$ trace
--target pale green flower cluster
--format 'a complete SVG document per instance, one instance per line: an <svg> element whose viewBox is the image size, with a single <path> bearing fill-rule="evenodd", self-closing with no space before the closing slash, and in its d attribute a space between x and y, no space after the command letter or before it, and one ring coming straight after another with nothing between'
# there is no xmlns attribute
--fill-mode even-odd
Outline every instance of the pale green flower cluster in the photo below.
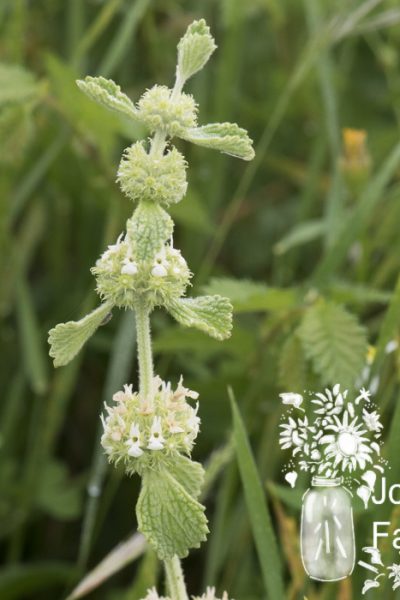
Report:
<svg viewBox="0 0 400 600"><path fill-rule="evenodd" d="M186 170L187 164L182 154L173 147L161 156L154 157L147 152L143 142L137 142L125 150L118 170L117 179L124 194L134 201L146 200L158 202L167 206L179 202L184 196L187 189Z"/></svg>
<svg viewBox="0 0 400 600"><path fill-rule="evenodd" d="M138 107L137 118L153 133L158 130L171 137L180 136L184 136L186 129L195 127L197 124L197 106L192 96L182 92L175 92L166 86L156 85L145 92L138 102Z"/></svg>
<svg viewBox="0 0 400 600"><path fill-rule="evenodd" d="M144 399L137 393L132 391L132 385L125 385L124 390L113 395L114 405L110 407L106 405L107 416L102 418L104 431L101 442L111 462L123 462L128 473L138 472L140 475L144 469L156 469L168 458L173 458L180 453L190 455L195 440L199 431L200 419L197 415L198 404L193 408L186 399L197 400L199 394L183 386L181 378L176 389L172 390L170 383L163 382L159 377L154 377L151 393Z"/></svg>

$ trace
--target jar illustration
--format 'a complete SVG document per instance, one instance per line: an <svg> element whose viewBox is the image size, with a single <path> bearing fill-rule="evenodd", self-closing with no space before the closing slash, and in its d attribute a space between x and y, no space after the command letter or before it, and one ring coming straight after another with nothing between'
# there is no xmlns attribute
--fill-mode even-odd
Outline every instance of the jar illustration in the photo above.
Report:
<svg viewBox="0 0 400 600"><path fill-rule="evenodd" d="M351 496L351 492L342 486L342 478L329 478L316 476L312 478L311 487L306 492L303 497L301 525L301 552L303 565L309 577L321 581L336 581L351 575L355 562L355 544Z"/></svg>

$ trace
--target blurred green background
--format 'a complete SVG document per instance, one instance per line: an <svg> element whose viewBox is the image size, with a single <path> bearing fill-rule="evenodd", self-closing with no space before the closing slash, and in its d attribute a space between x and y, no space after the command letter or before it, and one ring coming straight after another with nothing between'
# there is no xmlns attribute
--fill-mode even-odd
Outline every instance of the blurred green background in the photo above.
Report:
<svg viewBox="0 0 400 600"><path fill-rule="evenodd" d="M230 437L232 423L226 386L232 386L247 427L278 538L287 599L358 599L364 576L360 569L339 585L316 586L305 577L299 558L298 531L301 491L293 492L282 482L278 427L282 407L277 393L341 382L352 385L366 361L367 341L371 345L372 373L386 428L385 454L391 463L390 480L400 481L399 353L385 353L386 343L398 339L400 318L400 146L400 9L397 0L204 0L200 3L181 0L0 0L0 307L1 311L0 536L1 553L0 598L63 598L79 580L122 540L135 533L134 508L139 483L106 466L98 442L101 405L127 380L137 384L133 315L117 313L69 366L54 371L47 353L47 331L58 322L77 318L95 305L94 282L89 270L102 250L120 234L132 209L114 182L122 149L147 133L89 101L76 87L75 78L88 74L113 78L134 101L152 84L173 84L177 42L192 19L205 17L219 46L208 66L187 85L200 105L199 122L236 121L255 139L256 159L248 164L178 141L190 164L187 198L172 210L176 225L175 241L194 272L194 291L207 289L230 296L235 306L235 328L231 340L221 344L196 331L179 329L161 310L152 316L157 373L176 382L182 372L187 386L200 392L202 427L194 458L211 463L206 499L211 532L207 543L183 562L190 592L198 593L211 583L238 600L258 600L267 598ZM135 539L141 555L91 593L90 598L137 600L161 575L157 562ZM373 508L357 517L357 547L371 543ZM322 351L299 326L318 307ZM399 527L400 514L391 504L379 509L379 518ZM384 548L388 564L398 556L389 543ZM346 127L366 132L348 132L343 144L341 129ZM384 598L396 598L389 588Z"/></svg>

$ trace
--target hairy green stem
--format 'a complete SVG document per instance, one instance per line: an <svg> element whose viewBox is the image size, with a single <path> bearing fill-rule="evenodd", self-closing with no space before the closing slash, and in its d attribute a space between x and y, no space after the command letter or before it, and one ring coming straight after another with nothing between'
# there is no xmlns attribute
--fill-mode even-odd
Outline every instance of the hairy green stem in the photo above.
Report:
<svg viewBox="0 0 400 600"><path fill-rule="evenodd" d="M144 302L140 302L136 308L137 345L138 349L139 374L140 394L148 407L151 407L153 400L151 394L153 374L153 363L151 343L151 336L149 312ZM173 600L189 600L187 592L180 560L176 555L171 559L166 559L164 562L166 574L168 593ZM151 143L150 154L156 157L163 155L166 143L166 135L162 130L158 130L154 135ZM177 78L171 96L172 100L176 98L182 89L183 82Z"/></svg>
<svg viewBox="0 0 400 600"><path fill-rule="evenodd" d="M153 373L153 363L151 343L150 322L149 311L144 302L139 302L135 309L137 336L138 359L139 369L139 389L141 398L151 405L153 400L151 396Z"/></svg>
<svg viewBox="0 0 400 600"><path fill-rule="evenodd" d="M178 557L174 556L174 557L170 559L166 559L164 562L166 574L168 591L170 597L174 600L189 600L187 593L182 569L180 561Z"/></svg>
<svg viewBox="0 0 400 600"><path fill-rule="evenodd" d="M152 394L153 366L153 362L151 342L150 317L150 313L144 302L137 303L135 311L139 370L139 388L141 399L145 402L146 408L151 409L153 401ZM164 561L167 578L167 583L170 595L173 600L188 600L188 597L180 561L177 556Z"/></svg>

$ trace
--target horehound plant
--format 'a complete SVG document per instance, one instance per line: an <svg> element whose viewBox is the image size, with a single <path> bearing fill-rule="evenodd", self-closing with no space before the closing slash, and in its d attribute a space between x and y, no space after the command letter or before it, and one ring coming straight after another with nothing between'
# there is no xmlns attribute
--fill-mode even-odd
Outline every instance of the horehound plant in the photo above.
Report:
<svg viewBox="0 0 400 600"><path fill-rule="evenodd" d="M174 89L158 85L146 91L135 106L113 81L98 77L89 77L77 83L80 89L100 104L144 125L153 137L134 143L124 151L116 177L122 191L137 206L126 224L126 230L101 256L92 269L102 302L99 307L79 321L59 324L49 334L50 352L56 367L67 364L80 350L86 341L107 319L114 307L135 311L139 372L139 392L134 392L130 384L114 394L113 403L102 417L104 431L101 442L110 462L123 465L127 474L137 473L141 478L141 489L136 508L138 526L165 565L168 593L171 600L188 600L180 560L205 540L208 530L204 507L198 501L203 479L203 467L189 457L200 427L198 412L197 393L186 388L181 379L176 388L154 375L149 317L155 307L163 307L182 325L196 327L220 341L230 336L232 324L232 308L228 299L220 296L183 297L192 275L180 251L174 247L172 237L174 224L166 209L184 198L187 187L185 158L169 141L176 137L247 160L255 155L246 131L231 122L197 126L197 106L192 96L181 91L185 82L205 65L216 47L205 20L192 22L178 45L178 57ZM215 600L215 590L209 587L201 600ZM149 590L147 600L160 598L155 590Z"/></svg>

